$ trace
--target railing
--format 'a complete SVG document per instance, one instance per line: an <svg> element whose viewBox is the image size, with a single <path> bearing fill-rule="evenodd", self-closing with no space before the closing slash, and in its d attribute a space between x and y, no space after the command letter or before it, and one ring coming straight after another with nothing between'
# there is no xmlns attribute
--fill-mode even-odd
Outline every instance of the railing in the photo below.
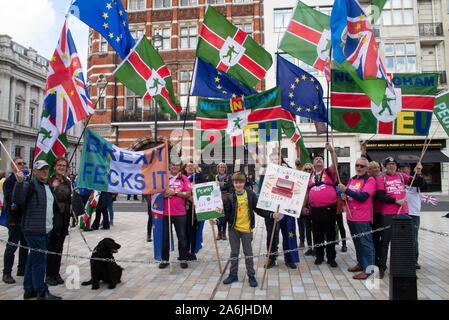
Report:
<svg viewBox="0 0 449 320"><path fill-rule="evenodd" d="M422 36L432 37L433 36L442 36L443 34L443 27L442 23L419 23L419 35Z"/></svg>

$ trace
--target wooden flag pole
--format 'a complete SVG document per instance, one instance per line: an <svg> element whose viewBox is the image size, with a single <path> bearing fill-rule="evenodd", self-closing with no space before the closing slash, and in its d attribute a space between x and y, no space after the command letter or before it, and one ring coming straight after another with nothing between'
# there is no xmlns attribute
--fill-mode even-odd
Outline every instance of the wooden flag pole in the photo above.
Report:
<svg viewBox="0 0 449 320"><path fill-rule="evenodd" d="M0 144L6 153L10 160L13 164L17 171L21 171L19 169L13 160L7 149L5 147L1 141L0 139Z"/></svg>
<svg viewBox="0 0 449 320"><path fill-rule="evenodd" d="M261 286L261 290L263 290L263 287L266 274L267 268L269 261L271 253L271 249L273 241L277 223L277 219L274 219L274 223L270 239L270 244L267 251L267 259L265 264L263 277ZM280 205L278 205L275 214L279 212Z"/></svg>
<svg viewBox="0 0 449 320"><path fill-rule="evenodd" d="M224 273L223 272L221 263L219 254L217 242L215 230L214 226L210 220L210 223L213 235L214 242L218 263L220 274Z"/></svg>
<svg viewBox="0 0 449 320"><path fill-rule="evenodd" d="M170 262L170 258L171 244L172 243L171 236L171 215L170 202L170 198L168 198L168 224L169 242L169 259L168 257L169 268L170 274L172 271L172 266Z"/></svg>

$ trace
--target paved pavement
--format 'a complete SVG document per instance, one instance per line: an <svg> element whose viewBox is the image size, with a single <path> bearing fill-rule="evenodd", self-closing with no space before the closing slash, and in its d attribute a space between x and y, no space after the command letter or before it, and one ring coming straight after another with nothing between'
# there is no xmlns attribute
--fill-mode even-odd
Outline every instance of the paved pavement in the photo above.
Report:
<svg viewBox="0 0 449 320"><path fill-rule="evenodd" d="M177 260L177 250L172 255L172 272L168 269L160 270L154 260L152 243L146 242L146 225L148 216L146 212L132 212L134 207L143 207L138 202L130 201L127 206L129 212L120 211L115 213L114 224L110 230L101 230L83 233L91 249L104 237L114 238L122 247L115 257L125 269L121 282L115 289L111 290L103 283L98 291L81 285L78 289L77 284L90 278L89 260L90 252L77 229L72 230L70 238L70 258L63 257L61 275L65 278L76 278L74 270L79 270L79 282L66 281L65 285L50 287L51 292L68 300L116 300L123 299L140 300L144 299L159 300L389 300L389 272L379 283L378 288L368 289L364 282L352 279L352 274L345 270L355 264L355 254L352 241L348 241L348 252L342 253L337 245L337 258L338 268L332 268L325 263L315 267L313 257L304 257L304 250L300 251L300 262L296 270L287 269L281 255L278 259L278 266L268 270L263 290L260 287L264 271L266 244L266 233L263 219L257 216L253 242L254 262L259 286L255 288L250 287L245 273L244 260L240 260L239 269L239 281L230 285L221 284L229 272L229 267L226 260L229 256L230 250L228 241L217 241L225 276L220 275L210 224L205 224L203 248L198 255L199 261L189 263L189 269L181 269ZM421 230L419 237L421 270L417 270L418 282L418 298L422 300L449 300L449 238L447 234L449 227L449 219L440 217L447 212L425 212L421 219L421 228L447 233L443 235ZM12 272L18 283L11 285L0 282L0 300L21 300L23 295L23 277L15 277L16 266ZM7 240L7 228L0 228L0 240ZM4 242L0 242L0 261L3 261ZM68 247L68 237L66 239L64 254ZM72 270L69 275L63 273L65 269Z"/></svg>

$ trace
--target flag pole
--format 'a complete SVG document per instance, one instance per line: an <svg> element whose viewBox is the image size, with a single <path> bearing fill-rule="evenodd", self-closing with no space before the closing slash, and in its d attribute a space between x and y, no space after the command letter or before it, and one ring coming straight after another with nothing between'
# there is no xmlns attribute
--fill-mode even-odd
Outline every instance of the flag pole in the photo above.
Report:
<svg viewBox="0 0 449 320"><path fill-rule="evenodd" d="M220 258L219 253L217 242L215 230L214 226L210 220L210 225L212 230L214 241L215 248L216 252L220 274L223 274L223 272Z"/></svg>
<svg viewBox="0 0 449 320"><path fill-rule="evenodd" d="M273 241L277 223L277 219L274 219L274 223L270 239L270 243L267 251L267 259L264 268L264 272L261 286L261 290L263 290L264 282L268 265L270 259L271 253L271 249ZM280 206L278 203L277 208L275 214L276 215L279 211Z"/></svg>
<svg viewBox="0 0 449 320"><path fill-rule="evenodd" d="M0 139L0 144L6 153L10 160L13 164L17 171L21 171L19 169L13 160L7 149L5 147L1 141Z"/></svg>
<svg viewBox="0 0 449 320"><path fill-rule="evenodd" d="M329 142L329 125L330 105L330 88L332 80L331 65L332 67L332 46L331 46L329 51L330 67L330 71L329 69L330 75L330 80L327 84L327 97L326 101L327 105L327 114L326 133L326 142ZM327 167L329 167L329 154L327 151ZM331 123L331 129L332 127L332 121Z"/></svg>
<svg viewBox="0 0 449 320"><path fill-rule="evenodd" d="M170 197L168 197L168 224L169 242L169 257L167 262L169 263L169 268L170 274L172 271L172 266L170 262L170 258L171 244L172 240L171 239L171 216L170 201Z"/></svg>

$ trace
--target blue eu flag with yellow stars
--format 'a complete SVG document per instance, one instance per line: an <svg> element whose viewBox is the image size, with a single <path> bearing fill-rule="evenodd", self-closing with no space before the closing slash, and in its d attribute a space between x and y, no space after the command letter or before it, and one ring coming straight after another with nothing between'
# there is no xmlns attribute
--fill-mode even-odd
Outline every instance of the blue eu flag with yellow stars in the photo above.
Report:
<svg viewBox="0 0 449 320"><path fill-rule="evenodd" d="M256 94L256 90L247 88L246 86L242 85L236 80L225 73L220 71L210 64L205 62L197 57L191 89L191 95L196 96L225 99L229 99Z"/></svg>
<svg viewBox="0 0 449 320"><path fill-rule="evenodd" d="M282 99L282 108L291 112L292 114L311 119L320 122L327 122L327 112L323 100L323 90L320 83L315 77L278 55L277 56L277 85L280 86Z"/></svg>
<svg viewBox="0 0 449 320"><path fill-rule="evenodd" d="M69 12L87 25L101 34L121 57L124 60L133 47L135 42L131 34L130 34L126 12L120 0L75 0L71 6Z"/></svg>

